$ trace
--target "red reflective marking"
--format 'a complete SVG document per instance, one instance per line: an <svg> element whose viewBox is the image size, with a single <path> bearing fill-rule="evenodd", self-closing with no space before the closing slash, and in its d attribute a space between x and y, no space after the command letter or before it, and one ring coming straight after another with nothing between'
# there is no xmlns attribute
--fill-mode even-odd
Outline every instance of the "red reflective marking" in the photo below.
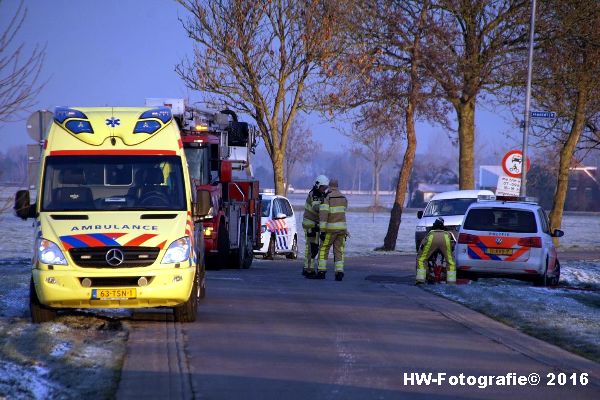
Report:
<svg viewBox="0 0 600 400"><path fill-rule="evenodd" d="M138 246L150 239L156 237L154 236L158 236L155 234L143 234L135 238L124 244L124 246Z"/></svg>
<svg viewBox="0 0 600 400"><path fill-rule="evenodd" d="M162 250L166 243L166 241L164 241L158 245L158 248Z"/></svg>
<svg viewBox="0 0 600 400"><path fill-rule="evenodd" d="M178 140L178 144L180 149L183 147L183 143L180 137Z"/></svg>
<svg viewBox="0 0 600 400"><path fill-rule="evenodd" d="M472 268L469 266L459 266L458 269L463 270L467 270Z"/></svg>
<svg viewBox="0 0 600 400"><path fill-rule="evenodd" d="M486 254L476 245L469 245L469 248L482 259L485 260L490 260L490 257Z"/></svg>
<svg viewBox="0 0 600 400"><path fill-rule="evenodd" d="M63 246L67 252L69 250L74 247L66 242L62 241Z"/></svg>
<svg viewBox="0 0 600 400"><path fill-rule="evenodd" d="M114 150L109 149L105 150L59 150L51 151L49 155L53 156L83 155L175 155L177 152L170 150Z"/></svg>
<svg viewBox="0 0 600 400"><path fill-rule="evenodd" d="M528 269L523 270L528 273L535 274L538 272L536 270Z"/></svg>
<svg viewBox="0 0 600 400"><path fill-rule="evenodd" d="M525 247L521 247L515 251L514 252L512 255L506 258L506 261L513 261L515 260L525 253L525 252L529 249Z"/></svg>
<svg viewBox="0 0 600 400"><path fill-rule="evenodd" d="M520 238L514 238L490 236L480 236L479 238L484 245L489 248L511 248L516 245ZM497 243L496 241L497 237L501 239L501 243Z"/></svg>

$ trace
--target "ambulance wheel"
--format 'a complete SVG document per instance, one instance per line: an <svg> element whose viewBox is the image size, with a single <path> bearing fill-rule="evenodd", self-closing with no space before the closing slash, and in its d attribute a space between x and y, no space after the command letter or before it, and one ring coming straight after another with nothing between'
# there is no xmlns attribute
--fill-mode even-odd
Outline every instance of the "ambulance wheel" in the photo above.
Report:
<svg viewBox="0 0 600 400"><path fill-rule="evenodd" d="M273 236L271 236L268 248L264 258L266 259L273 260L275 255L275 237Z"/></svg>
<svg viewBox="0 0 600 400"><path fill-rule="evenodd" d="M173 308L174 318L175 322L193 322L196 320L196 316L198 307L198 303L201 293L201 289L198 281L200 280L200 274L196 271L192 288L190 295L187 301L180 305Z"/></svg>
<svg viewBox="0 0 600 400"><path fill-rule="evenodd" d="M294 236L292 247L292 252L286 255L286 258L291 259L297 259L298 255L298 251L297 238L298 237Z"/></svg>
<svg viewBox="0 0 600 400"><path fill-rule="evenodd" d="M204 266L202 266L201 269L200 279L199 280L200 284L199 297L200 299L204 299L206 295L206 270Z"/></svg>
<svg viewBox="0 0 600 400"><path fill-rule="evenodd" d="M34 286L33 279L31 279L30 284L30 311L33 324L34 323L40 323L49 322L55 319L57 314L56 310L49 307L45 306L40 303Z"/></svg>

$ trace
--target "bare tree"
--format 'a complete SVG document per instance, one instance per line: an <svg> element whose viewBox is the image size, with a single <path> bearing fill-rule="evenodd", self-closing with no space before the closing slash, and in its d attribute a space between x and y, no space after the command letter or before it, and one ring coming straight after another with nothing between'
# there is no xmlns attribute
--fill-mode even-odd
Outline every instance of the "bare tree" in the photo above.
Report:
<svg viewBox="0 0 600 400"><path fill-rule="evenodd" d="M436 23L427 38L427 45L424 51L427 61L424 65L442 88L444 93L444 98L453 106L458 124L459 154L459 185L461 189L474 189L474 167L475 119L477 101L485 92L493 94L506 85L512 84L515 66L518 61L513 55L520 50L526 38L527 5L530 1L522 0L436 0L434 19Z"/></svg>
<svg viewBox="0 0 600 400"><path fill-rule="evenodd" d="M568 187L569 171L579 144L584 134L590 139L597 135L597 131L594 127L600 113L600 82L598 78L600 71L600 3L593 1L580 0L565 2L558 0L547 0L541 5L539 26L540 33L535 56L535 80L533 88L533 95L536 105L542 109L557 111L557 119L538 128L537 134L543 142L559 151L559 159L556 186L550 218L551 229L560 228Z"/></svg>
<svg viewBox="0 0 600 400"><path fill-rule="evenodd" d="M328 96L329 103L337 110L346 110L366 104L374 104L382 110L386 110L388 118L377 132L382 132L386 129L405 130L406 145L395 189L395 196L387 232L382 249L391 251L395 248L403 207L415 156L417 142L416 119L421 118L447 125L446 120L447 107L439 101L439 86L427 76L423 63L424 59L422 51L425 32L432 23L432 1L377 0L373 2L351 1L344 14L344 36L346 55L331 69L330 74L336 74L335 86Z"/></svg>
<svg viewBox="0 0 600 400"><path fill-rule="evenodd" d="M285 165L285 195L287 196L291 182L291 180L294 175L294 167L299 163L303 162L307 163L312 159L315 154L320 152L322 145L312 140L312 131L304 125L304 122L298 118L294 120L290 129L289 138L286 150Z"/></svg>
<svg viewBox="0 0 600 400"><path fill-rule="evenodd" d="M38 84L38 80L44 59L44 48L37 46L27 55L24 43L16 43L18 34L27 16L27 10L24 6L24 2L20 1L13 16L9 19L8 24L0 34L0 122L12 122L20 119L19 112L31 108L36 102L36 97L44 84ZM0 0L0 11L2 8L2 1Z"/></svg>
<svg viewBox="0 0 600 400"><path fill-rule="evenodd" d="M381 170L386 164L399 150L401 139L401 132L397 129L390 129L382 122L390 118L390 115L382 114L380 109L372 105L361 108L361 117L354 125L354 129L349 133L344 134L351 139L354 145L353 152L361 156L372 164L373 182L372 180L373 198L373 207L380 207L379 193L380 191L380 180ZM393 120L397 120L394 115Z"/></svg>
<svg viewBox="0 0 600 400"><path fill-rule="evenodd" d="M273 165L275 190L279 194L284 194L284 163L291 124L299 111L310 111L317 106L309 101L309 94L318 84L317 73L321 62L335 56L336 50L331 47L331 38L335 30L336 3L318 0L307 2L288 0L216 0L212 1L192 0L178 0L192 15L182 23L189 36L195 43L194 57L179 64L176 70L188 87L205 93L207 100L252 116L256 122Z"/></svg>

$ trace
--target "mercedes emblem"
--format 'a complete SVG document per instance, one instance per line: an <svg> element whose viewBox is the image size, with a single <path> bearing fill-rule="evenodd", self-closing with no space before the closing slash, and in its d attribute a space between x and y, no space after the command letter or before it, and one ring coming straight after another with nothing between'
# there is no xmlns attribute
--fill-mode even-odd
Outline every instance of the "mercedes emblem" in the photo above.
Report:
<svg viewBox="0 0 600 400"><path fill-rule="evenodd" d="M112 266L118 266L122 264L125 258L123 253L121 250L113 248L107 251L105 258L108 264Z"/></svg>

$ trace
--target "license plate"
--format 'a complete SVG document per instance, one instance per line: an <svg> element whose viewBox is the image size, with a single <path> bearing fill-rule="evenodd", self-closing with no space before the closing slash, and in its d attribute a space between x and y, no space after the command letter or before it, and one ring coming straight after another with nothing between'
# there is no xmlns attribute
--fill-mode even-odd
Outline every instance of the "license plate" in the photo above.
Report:
<svg viewBox="0 0 600 400"><path fill-rule="evenodd" d="M513 253L513 249L492 248L490 248L485 251L486 254L495 255L512 255Z"/></svg>
<svg viewBox="0 0 600 400"><path fill-rule="evenodd" d="M136 298L136 288L126 288L122 289L92 289L92 300L114 300L129 299Z"/></svg>

